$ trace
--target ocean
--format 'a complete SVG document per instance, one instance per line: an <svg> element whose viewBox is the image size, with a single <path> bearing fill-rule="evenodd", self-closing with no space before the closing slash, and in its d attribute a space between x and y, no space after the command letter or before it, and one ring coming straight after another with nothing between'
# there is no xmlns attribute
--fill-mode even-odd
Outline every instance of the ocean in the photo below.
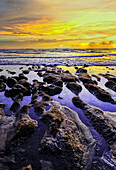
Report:
<svg viewBox="0 0 116 170"><path fill-rule="evenodd" d="M38 65L47 64L54 64L61 65L63 66L67 64L71 66L76 65L80 66L86 64L91 66L95 65L102 66L116 66L116 49L66 49L59 49L55 48L57 49L0 49L0 64L6 65L11 64L17 65L28 64L40 64Z"/></svg>

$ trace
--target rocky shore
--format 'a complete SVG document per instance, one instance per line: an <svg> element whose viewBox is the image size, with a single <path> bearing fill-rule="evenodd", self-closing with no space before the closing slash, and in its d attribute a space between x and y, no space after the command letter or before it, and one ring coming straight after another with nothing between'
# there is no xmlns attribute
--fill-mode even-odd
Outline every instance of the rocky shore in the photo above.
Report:
<svg viewBox="0 0 116 170"><path fill-rule="evenodd" d="M73 74L68 68L68 64L66 70L56 65L33 65L31 66L26 66L26 68L20 67L18 72L13 70L5 70L6 74L2 74L3 70L1 68L0 81L0 91L1 95L0 112L0 139L1 143L0 148L0 170L14 170L18 168L23 170L30 169L36 170L40 169L45 170L61 170L69 169L75 170L82 169L82 170L106 168L107 169L115 169L116 161L115 163L116 155L116 112L104 111L85 102L81 99L80 95L85 89L89 93L94 96L96 100L103 102L105 104L109 104L114 108L116 105L116 100L109 91L105 89L111 89L115 94L116 90L116 80L115 69L113 75L108 73L94 74L89 74L87 65L80 67L75 66ZM104 139L109 147L109 153L111 150L111 154L109 160L100 158L98 160L97 151L97 142L90 128L94 128L96 132ZM72 96L72 107L68 105L63 105L61 101L65 99L66 101L71 100L62 95L64 90L68 90ZM86 117L87 124L85 121L79 114L77 108L79 108L83 113L83 117ZM100 86L101 78L105 78L104 88ZM58 96L56 101L53 96ZM31 80L30 77L31 72L32 73ZM9 100L11 104L7 104ZM75 110L71 108L75 106ZM4 99L4 102L1 100Z"/></svg>

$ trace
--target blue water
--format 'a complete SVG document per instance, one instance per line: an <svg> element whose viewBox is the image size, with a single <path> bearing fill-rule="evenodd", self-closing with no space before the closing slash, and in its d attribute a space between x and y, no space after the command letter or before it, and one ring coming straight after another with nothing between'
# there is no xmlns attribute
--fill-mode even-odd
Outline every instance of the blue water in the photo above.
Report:
<svg viewBox="0 0 116 170"><path fill-rule="evenodd" d="M81 65L85 64L92 65L104 65L104 66L108 65L112 65L112 66L116 65L116 49L1 49L0 52L0 64L52 64L63 65L67 64L72 65L76 64L77 65ZM51 59L52 57L52 61Z"/></svg>

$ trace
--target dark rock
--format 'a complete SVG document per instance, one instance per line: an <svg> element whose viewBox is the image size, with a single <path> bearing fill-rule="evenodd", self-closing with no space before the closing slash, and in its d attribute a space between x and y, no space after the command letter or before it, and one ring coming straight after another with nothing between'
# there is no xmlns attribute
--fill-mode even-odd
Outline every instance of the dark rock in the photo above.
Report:
<svg viewBox="0 0 116 170"><path fill-rule="evenodd" d="M22 73L20 73L19 76L19 80L23 79L28 80L28 78Z"/></svg>
<svg viewBox="0 0 116 170"><path fill-rule="evenodd" d="M23 67L18 68L21 69L23 69Z"/></svg>
<svg viewBox="0 0 116 170"><path fill-rule="evenodd" d="M7 77L3 75L2 76L1 74L0 79L2 79L4 83L6 83Z"/></svg>
<svg viewBox="0 0 116 170"><path fill-rule="evenodd" d="M0 104L0 121L5 114L4 111L5 104L1 103Z"/></svg>
<svg viewBox="0 0 116 170"><path fill-rule="evenodd" d="M99 76L92 74L92 77L95 77L97 80L98 81L102 80L101 79Z"/></svg>
<svg viewBox="0 0 116 170"><path fill-rule="evenodd" d="M111 89L116 92L116 83L114 81L110 80L106 82L105 85L107 87Z"/></svg>
<svg viewBox="0 0 116 170"><path fill-rule="evenodd" d="M93 157L94 149L94 141L91 136L91 135L86 126L82 124L82 123L79 119L77 113L66 107L62 107L57 103L53 103L53 107L45 113L43 115L41 119L47 126L47 128L43 138L41 142L42 146L41 151L42 149L42 153L44 153L50 157L54 157L58 156L59 160L62 157L64 162L63 166L63 169L89 169Z"/></svg>
<svg viewBox="0 0 116 170"><path fill-rule="evenodd" d="M87 70L82 68L78 68L80 69L77 69L76 73L87 73Z"/></svg>
<svg viewBox="0 0 116 170"><path fill-rule="evenodd" d="M77 80L76 76L74 76L70 73L61 73L60 76L63 82L75 82Z"/></svg>
<svg viewBox="0 0 116 170"><path fill-rule="evenodd" d="M83 68L84 67L88 67L90 65L84 64Z"/></svg>
<svg viewBox="0 0 116 170"><path fill-rule="evenodd" d="M6 87L7 86L3 83L0 83L0 92L1 92L5 91Z"/></svg>
<svg viewBox="0 0 116 170"><path fill-rule="evenodd" d="M0 72L4 71L2 70L4 69L0 69Z"/></svg>
<svg viewBox="0 0 116 170"><path fill-rule="evenodd" d="M62 89L61 87L53 85L49 85L48 87L48 85L44 85L42 88L42 92L43 91L47 94L51 96L61 93Z"/></svg>
<svg viewBox="0 0 116 170"><path fill-rule="evenodd" d="M23 70L24 75L25 74L29 74L29 70Z"/></svg>
<svg viewBox="0 0 116 170"><path fill-rule="evenodd" d="M111 117L106 117L105 113L101 110L97 108L90 106L82 101L78 96L75 97L73 97L72 100L73 104L77 107L83 110L84 113L90 121L92 125L96 130L99 133L104 137L109 144L111 148L112 153L115 157L116 150L116 146L115 148L116 142L115 144L116 136L116 126L115 128L116 123L116 121L114 126L114 123L111 123L115 120L110 118ZM109 113L108 114L109 116Z"/></svg>
<svg viewBox="0 0 116 170"><path fill-rule="evenodd" d="M27 88L31 88L31 84L28 82L26 81L28 80L22 79L17 82Z"/></svg>
<svg viewBox="0 0 116 170"><path fill-rule="evenodd" d="M34 111L37 112L35 113L39 115L43 113L45 109L45 105L41 102L43 101L36 101L34 104Z"/></svg>
<svg viewBox="0 0 116 170"><path fill-rule="evenodd" d="M59 96L58 97L59 99L63 99L63 97Z"/></svg>
<svg viewBox="0 0 116 170"><path fill-rule="evenodd" d="M71 90L71 91L77 95L81 92L82 88L80 85L75 82L71 82L67 84L66 87Z"/></svg>
<svg viewBox="0 0 116 170"><path fill-rule="evenodd" d="M6 82L7 85L9 85L7 86L11 88L12 87L16 84L17 84L17 80L15 78L11 78L9 77Z"/></svg>
<svg viewBox="0 0 116 170"><path fill-rule="evenodd" d="M52 165L50 161L48 161L40 160L41 166L41 170L53 170L52 167Z"/></svg>
<svg viewBox="0 0 116 170"><path fill-rule="evenodd" d="M13 101L17 101L21 100L19 101L23 100L23 93L20 93L16 95L12 97L11 97Z"/></svg>
<svg viewBox="0 0 116 170"><path fill-rule="evenodd" d="M9 73L13 75L17 73L14 71L9 71Z"/></svg>
<svg viewBox="0 0 116 170"><path fill-rule="evenodd" d="M85 84L85 86L89 91L90 92L94 95L100 100L105 102L109 102L113 104L115 104L116 103L113 99L110 94L100 87L96 86L98 85L92 84Z"/></svg>
<svg viewBox="0 0 116 170"><path fill-rule="evenodd" d="M10 108L11 111L16 112L20 107L20 99L18 102L18 100L14 102Z"/></svg>

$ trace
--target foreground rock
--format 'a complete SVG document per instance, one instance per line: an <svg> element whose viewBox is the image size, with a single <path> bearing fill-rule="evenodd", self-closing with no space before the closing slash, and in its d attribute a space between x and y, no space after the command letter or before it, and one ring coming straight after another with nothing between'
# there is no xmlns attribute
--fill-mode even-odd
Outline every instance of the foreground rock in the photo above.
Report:
<svg viewBox="0 0 116 170"><path fill-rule="evenodd" d="M0 104L0 121L5 114L4 111L5 104L1 103Z"/></svg>
<svg viewBox="0 0 116 170"><path fill-rule="evenodd" d="M78 96L74 97L72 99L73 104L77 107L83 110L83 111L87 117L90 121L92 125L96 130L96 131L104 137L110 146L112 154L115 156L116 154L116 123L115 119L112 120L111 117L109 117L103 111L97 108L90 106L82 101ZM115 121L115 125L114 122L114 120Z"/></svg>
<svg viewBox="0 0 116 170"><path fill-rule="evenodd" d="M67 169L89 169L91 165L94 152L95 142L90 133L88 128L81 122L76 112L75 112L67 107L62 107L56 102L52 101L49 103L52 107L49 110L44 113L41 119L47 126L47 128L44 136L41 142L42 145L41 152L47 155L53 160L53 157L59 157L59 159L63 158L63 166L61 161L62 168ZM56 164L57 166L57 161Z"/></svg>
<svg viewBox="0 0 116 170"><path fill-rule="evenodd" d="M75 82L71 82L67 84L66 87L71 90L71 91L77 95L81 92L82 88L80 85Z"/></svg>
<svg viewBox="0 0 116 170"><path fill-rule="evenodd" d="M110 94L100 87L96 86L98 85L92 84L88 83L90 84L85 84L85 86L89 91L90 92L94 95L100 100L105 102L109 102L113 104L116 104L116 101L114 101Z"/></svg>

